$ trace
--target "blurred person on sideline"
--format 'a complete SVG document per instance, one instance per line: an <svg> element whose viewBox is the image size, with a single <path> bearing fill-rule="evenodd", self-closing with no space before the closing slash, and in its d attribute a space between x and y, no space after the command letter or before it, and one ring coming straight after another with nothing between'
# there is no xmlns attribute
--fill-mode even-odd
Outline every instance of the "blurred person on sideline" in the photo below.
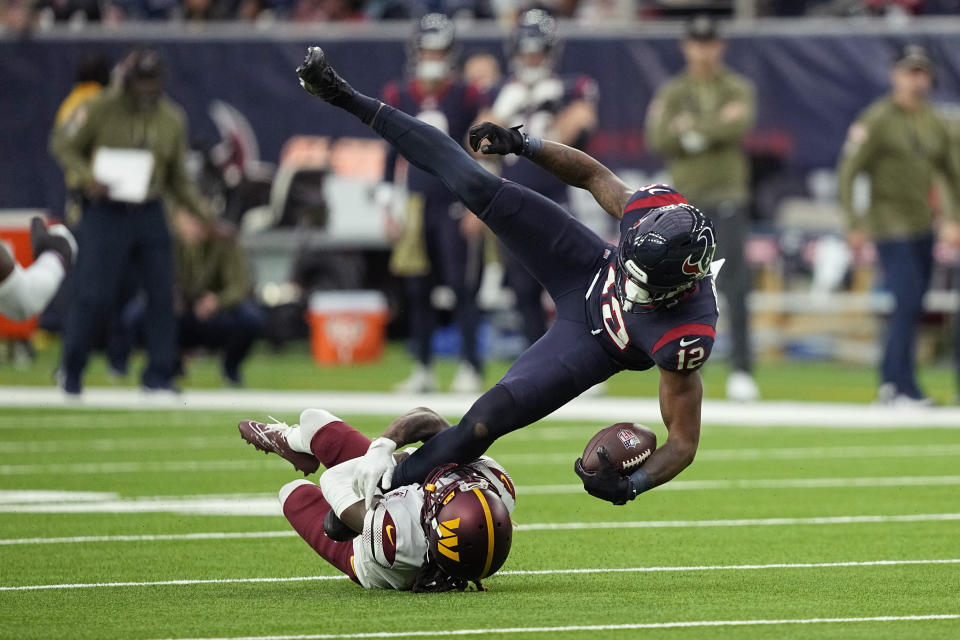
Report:
<svg viewBox="0 0 960 640"><path fill-rule="evenodd" d="M701 15L688 22L681 46L687 67L658 90L648 109L646 131L649 145L665 157L673 185L701 208L715 224L719 241L716 259L726 259L723 274L717 281L720 292L725 296L732 340L731 360L732 370L726 385L727 398L739 401L758 400L759 391L752 375L752 359L749 331L748 295L751 287L751 278L744 251L749 231L749 160L742 147L743 139L753 126L756 108L754 87L748 79L733 72L723 64L725 44L712 17Z"/></svg>
<svg viewBox="0 0 960 640"><path fill-rule="evenodd" d="M0 243L0 315L18 322L24 321L41 312L52 300L76 256L76 243L71 233L63 225L57 224L47 228L40 217L35 217L31 220L30 235L34 262L26 268L17 263L12 253L5 244Z"/></svg>
<svg viewBox="0 0 960 640"><path fill-rule="evenodd" d="M948 125L928 101L934 73L933 63L925 48L908 44L896 56L890 75L892 91L865 109L850 126L838 169L839 197L848 227L848 244L855 254L861 252L870 240L874 243L886 287L894 296L895 306L889 320L882 356L878 402L889 405L926 406L933 403L918 386L915 369L915 344L923 309L923 298L928 288L933 267L934 223L930 195L935 173L942 174L951 191L952 222L945 226L944 239L960 247L956 203L960 203L960 169L956 149L951 148ZM856 212L854 205L854 181L861 173L870 178L870 203L866 212Z"/></svg>
<svg viewBox="0 0 960 640"><path fill-rule="evenodd" d="M185 166L186 146L186 121L181 108L163 95L166 70L158 50L138 47L122 62L122 80L120 85L79 106L64 126L63 134L52 137L51 149L67 175L74 175L83 193L82 219L79 228L80 252L76 270L76 291L66 319L62 360L62 387L68 395L81 393L83 373L97 336L116 303L123 274L135 269L147 301L146 337L149 360L140 380L145 391L172 391L176 337L173 303L174 279L171 236L161 198L168 197L201 218L209 217L209 209L188 177ZM110 197L121 185L107 186L94 173L96 154L105 153L99 170L104 173L108 160L114 164L110 171L116 172L119 157L137 158L138 171L128 173L126 186L139 182L146 185L146 195L123 194L123 201Z"/></svg>
<svg viewBox="0 0 960 640"><path fill-rule="evenodd" d="M510 127L521 124L528 135L545 138L579 149L584 148L597 123L596 103L598 95L596 81L584 75L561 75L558 71L561 45L555 20L543 10L535 9L521 14L507 45L510 62L510 75L493 98L490 110L480 118ZM529 345L535 343L547 330L547 318L542 302L543 288L522 264L501 245L506 285L515 292L518 310L523 318L524 334ZM514 156L503 158L501 176L528 187L566 208L568 201L568 185L533 163L521 162Z"/></svg>
<svg viewBox="0 0 960 640"><path fill-rule="evenodd" d="M398 390L409 392L429 392L437 389L432 363L432 344L436 315L432 302L432 292L437 285L447 285L455 296L453 316L461 335L460 362L450 390L462 393L475 393L483 386L482 363L478 352L477 337L481 315L477 300L484 260L482 223L455 198L440 180L419 168L410 165L407 174L408 201L403 222L396 223L392 204L395 199L394 177L398 155L392 147L388 150L384 180L378 193L379 203L388 212L387 219L396 240L390 264L392 273L402 278L406 295L408 316L416 363L412 374L398 386ZM464 146L468 129L479 113L482 97L478 89L461 81L455 67L455 34L453 22L441 14L427 14L418 23L409 48L410 79L389 83L383 92L385 102L437 127Z"/></svg>
<svg viewBox="0 0 960 640"><path fill-rule="evenodd" d="M176 242L175 261L177 270L179 343L182 349L201 347L223 350L221 370L222 378L230 386L241 386L243 381L240 368L256 339L262 334L264 327L263 314L252 298L252 281L246 255L233 230L221 224L212 224L199 220L186 211L180 210L175 215Z"/></svg>
<svg viewBox="0 0 960 640"><path fill-rule="evenodd" d="M183 360L185 352L198 348L222 352L220 371L222 380L229 386L238 387L243 385L241 367L256 339L262 335L265 321L261 310L252 298L252 281L246 254L232 227L225 223L204 221L183 210L178 210L172 215L175 243L176 289L175 304L178 331L179 357L176 369L179 376L185 373ZM134 300L122 312L128 350L124 357L124 368L130 347L143 335L147 320L146 309L141 300Z"/></svg>
<svg viewBox="0 0 960 640"><path fill-rule="evenodd" d="M97 97L110 82L111 66L109 61L103 54L91 53L84 57L79 64L75 76L75 83L59 107L56 113L52 137L65 136L69 129L66 125L78 108ZM67 191L67 199L63 218L73 226L79 223L81 211L82 185L80 183L80 176L68 170L64 172L64 179Z"/></svg>

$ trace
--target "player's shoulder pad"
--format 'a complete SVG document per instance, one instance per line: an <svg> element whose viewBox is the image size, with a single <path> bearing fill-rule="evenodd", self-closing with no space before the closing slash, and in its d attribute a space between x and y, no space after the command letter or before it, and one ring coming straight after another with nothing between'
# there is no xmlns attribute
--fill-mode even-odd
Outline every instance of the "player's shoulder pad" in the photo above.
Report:
<svg viewBox="0 0 960 640"><path fill-rule="evenodd" d="M624 208L624 214L632 212L638 212L642 215L655 208L677 204L686 204L687 200L684 196L671 186L663 184L649 184L640 188L632 194Z"/></svg>
<svg viewBox="0 0 960 640"><path fill-rule="evenodd" d="M391 569L396 561L398 534L396 521L385 502L382 500L365 514L362 539L367 552L380 566Z"/></svg>
<svg viewBox="0 0 960 640"><path fill-rule="evenodd" d="M712 351L716 333L714 326L708 324L690 323L675 327L664 333L657 341L651 350L651 356L658 366L669 371L691 371L699 369L707 360Z"/></svg>

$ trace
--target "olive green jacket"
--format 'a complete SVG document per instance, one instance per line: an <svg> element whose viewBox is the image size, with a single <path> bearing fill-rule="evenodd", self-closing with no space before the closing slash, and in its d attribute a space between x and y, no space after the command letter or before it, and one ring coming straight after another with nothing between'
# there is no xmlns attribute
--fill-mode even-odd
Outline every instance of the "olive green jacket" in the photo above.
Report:
<svg viewBox="0 0 960 640"><path fill-rule="evenodd" d="M697 79L685 72L673 78L658 90L647 112L646 137L648 145L665 157L672 184L693 203L745 202L748 198L750 174L748 160L741 143L753 126L756 112L755 91L750 80L724 68L712 79Z"/></svg>
<svg viewBox="0 0 960 640"><path fill-rule="evenodd" d="M952 202L957 203L960 184L960 162L946 123L929 103L913 112L902 109L888 95L868 107L851 126L842 153L838 173L839 200L849 228L868 231L877 240L908 237L931 232L933 224L930 194L935 174L942 174L949 189ZM853 188L855 179L860 173L870 177L870 204L865 216L854 211Z"/></svg>
<svg viewBox="0 0 960 640"><path fill-rule="evenodd" d="M183 298L188 304L194 302L207 292L213 292L219 297L221 307L227 309L239 305L251 295L252 283L247 261L242 247L235 239L213 237L196 245L190 245L177 238L175 254L178 287Z"/></svg>
<svg viewBox="0 0 960 640"><path fill-rule="evenodd" d="M58 128L51 137L50 144L51 150L66 174L80 187L88 185L93 181L92 163L96 150L101 147L147 149L154 154L154 167L148 194L149 198L168 197L198 217L210 219L210 211L186 173L186 121L182 109L167 98L161 98L156 108L145 111L137 109L130 98L121 89L113 88L78 106L65 124Z"/></svg>

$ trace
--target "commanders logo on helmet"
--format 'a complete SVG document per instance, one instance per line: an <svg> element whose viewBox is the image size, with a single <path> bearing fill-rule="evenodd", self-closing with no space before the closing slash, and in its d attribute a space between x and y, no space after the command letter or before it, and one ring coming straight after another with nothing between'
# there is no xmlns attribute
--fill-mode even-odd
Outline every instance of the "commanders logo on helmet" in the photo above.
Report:
<svg viewBox="0 0 960 640"><path fill-rule="evenodd" d="M625 311L640 313L675 304L679 301L681 295L693 289L698 281L709 274L716 248L716 239L713 222L690 204L672 204L652 210L624 234L618 249L618 271L616 285L617 294Z"/></svg>
<svg viewBox="0 0 960 640"><path fill-rule="evenodd" d="M425 498L421 519L428 542L428 557L446 574L469 581L478 581L495 573L503 564L509 554L512 538L512 524L508 510L493 484L470 465L446 465L435 470L423 483Z"/></svg>

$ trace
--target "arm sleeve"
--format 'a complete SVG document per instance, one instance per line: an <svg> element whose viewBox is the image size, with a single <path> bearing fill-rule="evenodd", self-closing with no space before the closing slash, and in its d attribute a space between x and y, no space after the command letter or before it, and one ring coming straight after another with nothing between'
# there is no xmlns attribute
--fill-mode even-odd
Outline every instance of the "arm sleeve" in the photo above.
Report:
<svg viewBox="0 0 960 640"><path fill-rule="evenodd" d="M663 184L655 184L642 187L631 196L625 205L620 224L621 234L634 225L653 209L664 206L687 203L685 197L671 186Z"/></svg>
<svg viewBox="0 0 960 640"><path fill-rule="evenodd" d="M877 136L871 125L870 119L866 117L861 117L850 126L841 154L841 158L838 170L838 200L848 228L853 229L862 228L866 225L862 216L858 216L853 207L853 185L857 175L867 168L875 149Z"/></svg>
<svg viewBox="0 0 960 640"><path fill-rule="evenodd" d="M699 370L711 355L715 337L715 328L709 325L692 323L683 325L672 329L662 336L654 346L651 353L653 359L658 366L669 371L684 372Z"/></svg>

